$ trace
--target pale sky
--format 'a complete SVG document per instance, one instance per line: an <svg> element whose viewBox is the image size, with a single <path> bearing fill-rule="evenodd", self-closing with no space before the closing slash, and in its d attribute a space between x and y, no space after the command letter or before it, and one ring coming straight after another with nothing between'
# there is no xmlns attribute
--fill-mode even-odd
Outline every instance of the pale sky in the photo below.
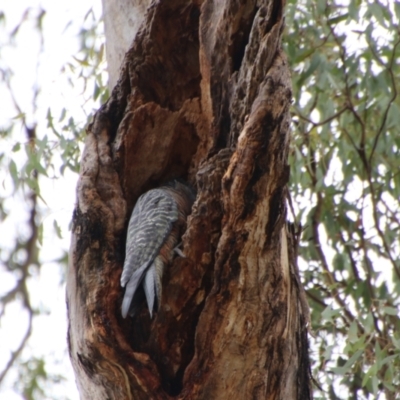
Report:
<svg viewBox="0 0 400 400"><path fill-rule="evenodd" d="M53 110L53 118L57 121L64 107L76 121L82 122L99 105L87 100L93 92L93 86L83 90L83 81L73 78L73 86L67 82L67 74L61 72L62 67L73 60L79 49L79 43L76 36L82 26L84 18L90 8L94 8L96 19L101 16L101 1L73 0L67 2L48 0L4 0L0 8L6 17L6 22L0 26L0 70L7 68L13 72L12 90L19 106L26 113L28 123L37 123L37 137L49 136L49 140L55 140L47 126L46 114L49 107ZM65 285L60 284L65 269L55 262L69 246L70 238L69 226L74 205L77 175L68 171L61 178L57 167L54 173L59 179L42 178L40 182L42 195L46 204L39 200L40 220L44 227L43 245L41 249L41 273L33 270L29 285L33 307L42 311L41 315L34 318L33 332L28 345L21 356L24 362L34 357L45 358L47 364L46 369L49 374L66 376L66 381L45 386L47 398L75 400L79 398L66 346L66 334L67 328L65 298ZM16 348L26 329L26 317L19 304L15 303L8 307L0 326L0 371L10 357L10 352ZM3 205L11 214L0 227L0 238L3 248L11 247L16 237L27 236L25 221L27 217L25 193L21 192L10 198ZM25 161L25 152L10 153L16 142L26 143L25 131L17 123L11 139L2 139L1 149L8 157L11 153L19 168ZM0 127L6 127L16 115L7 87L0 80ZM15 400L24 399L13 389L19 373L14 369L9 374L4 384L0 389L0 399ZM0 189L2 196L11 195L13 186L3 163L0 172ZM46 12L43 22L44 51L40 53L40 38L33 21L41 7ZM15 276L5 273L0 261L0 294L14 286ZM9 34L20 22L24 13L29 8L26 21L16 37L14 47L7 46ZM32 106L33 91L36 86L41 88L35 110ZM61 228L63 238L59 239L55 234L53 226L55 219ZM62 165L55 147L54 160L56 166Z"/></svg>

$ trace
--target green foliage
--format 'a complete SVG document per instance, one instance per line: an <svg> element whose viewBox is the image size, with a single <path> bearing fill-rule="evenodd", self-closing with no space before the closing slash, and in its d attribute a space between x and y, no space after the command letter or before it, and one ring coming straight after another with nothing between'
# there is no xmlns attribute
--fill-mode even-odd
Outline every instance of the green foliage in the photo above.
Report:
<svg viewBox="0 0 400 400"><path fill-rule="evenodd" d="M20 362L18 370L18 378L14 385L15 390L23 395L24 400L31 400L47 398L46 392L43 388L49 385L49 383L56 384L64 381L65 379L63 376L49 372L46 367L46 362L41 358L32 357L32 358L24 362Z"/></svg>
<svg viewBox="0 0 400 400"><path fill-rule="evenodd" d="M324 399L393 399L400 390L400 321L399 317L400 289L400 203L400 101L398 96L400 72L400 3L353 0L346 2L301 0L288 2L286 15L287 33L284 44L292 69L294 95L293 116L293 143L291 157L291 192L297 206L298 221L303 227L300 263L312 313L312 328L315 335L311 342L312 372L320 388L316 388L315 398Z"/></svg>

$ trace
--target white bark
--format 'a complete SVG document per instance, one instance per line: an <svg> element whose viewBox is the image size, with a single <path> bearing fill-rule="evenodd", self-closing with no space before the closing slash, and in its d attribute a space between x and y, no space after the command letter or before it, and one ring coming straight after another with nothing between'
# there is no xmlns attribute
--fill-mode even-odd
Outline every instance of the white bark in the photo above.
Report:
<svg viewBox="0 0 400 400"><path fill-rule="evenodd" d="M103 16L105 28L105 35L107 39L106 46L106 56L108 65L109 79L108 85L110 92L114 87L118 79L121 64L124 57L145 19L146 12L152 0L102 0L103 10Z"/></svg>

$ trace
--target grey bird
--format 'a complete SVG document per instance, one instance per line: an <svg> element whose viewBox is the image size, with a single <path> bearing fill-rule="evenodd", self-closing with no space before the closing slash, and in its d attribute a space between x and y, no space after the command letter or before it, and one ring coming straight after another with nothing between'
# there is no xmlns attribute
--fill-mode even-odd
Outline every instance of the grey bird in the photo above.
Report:
<svg viewBox="0 0 400 400"><path fill-rule="evenodd" d="M162 278L165 266L172 261L174 250L179 254L184 255L177 248L178 242L186 226L186 221L195 198L193 190L186 184L177 179L165 185L147 192L140 196L133 210L128 227L125 260L121 277L121 286L126 287L122 305L122 314L124 318L129 314L134 315L137 305L132 302L138 287L142 284L151 318L155 306L157 310L161 302L162 286Z"/></svg>

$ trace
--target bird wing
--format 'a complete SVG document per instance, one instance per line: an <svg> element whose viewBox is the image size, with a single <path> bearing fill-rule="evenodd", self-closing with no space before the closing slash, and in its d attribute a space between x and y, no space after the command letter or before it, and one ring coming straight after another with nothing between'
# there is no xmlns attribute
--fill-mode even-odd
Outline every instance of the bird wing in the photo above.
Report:
<svg viewBox="0 0 400 400"><path fill-rule="evenodd" d="M127 314L133 297L139 285L141 284L146 272L150 269L154 269L152 265L166 239L170 233L174 222L178 219L178 207L173 195L166 190L162 188L151 190L140 197L132 213L128 229L126 245L126 256L121 277L121 285L126 287L123 303L122 312L124 318ZM153 277L152 303L148 301L148 305L154 304L154 283L156 283ZM146 293L146 287L148 283L146 281L145 288L146 298L151 293L150 288Z"/></svg>

